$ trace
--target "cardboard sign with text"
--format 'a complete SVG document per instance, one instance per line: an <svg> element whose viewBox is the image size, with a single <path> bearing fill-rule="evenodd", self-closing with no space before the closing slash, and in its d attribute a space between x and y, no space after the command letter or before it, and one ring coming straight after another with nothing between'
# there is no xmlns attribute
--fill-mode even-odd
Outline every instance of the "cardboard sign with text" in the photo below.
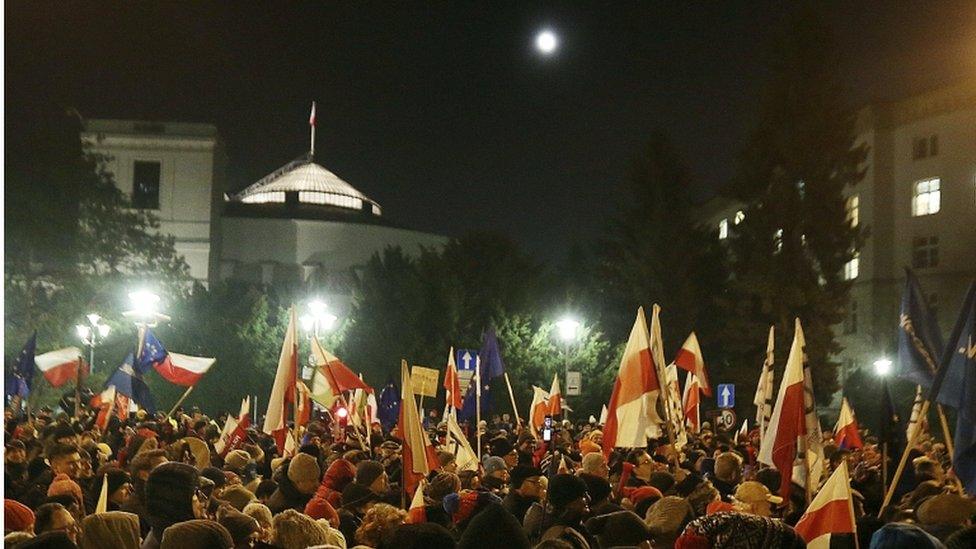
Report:
<svg viewBox="0 0 976 549"><path fill-rule="evenodd" d="M439 372L438 370L417 365L413 365L411 373L411 377L415 395L421 395L427 397L436 397L438 388Z"/></svg>

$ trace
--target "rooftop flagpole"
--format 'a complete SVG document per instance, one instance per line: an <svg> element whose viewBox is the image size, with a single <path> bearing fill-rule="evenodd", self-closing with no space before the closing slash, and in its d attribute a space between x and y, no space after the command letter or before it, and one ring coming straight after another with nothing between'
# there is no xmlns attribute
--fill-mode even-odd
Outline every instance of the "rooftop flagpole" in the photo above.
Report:
<svg viewBox="0 0 976 549"><path fill-rule="evenodd" d="M311 138L310 155L314 158L315 150L315 138L316 116L316 105L314 100L312 104L309 121Z"/></svg>

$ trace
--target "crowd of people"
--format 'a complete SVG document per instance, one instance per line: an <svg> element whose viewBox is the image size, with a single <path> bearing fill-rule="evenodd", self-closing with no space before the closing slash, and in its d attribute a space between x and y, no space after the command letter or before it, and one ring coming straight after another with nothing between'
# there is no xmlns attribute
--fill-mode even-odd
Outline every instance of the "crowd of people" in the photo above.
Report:
<svg viewBox="0 0 976 549"><path fill-rule="evenodd" d="M795 485L788 499L779 498L780 471L756 463L758 432L743 437L712 431L706 422L678 453L664 440L649 440L647 447L603 453L601 427L594 422L557 422L548 443L503 415L470 427L472 447L482 449L481 463L459 465L444 422L430 421L426 431L437 451L437 466L422 483L423 501L417 506L402 487L401 444L397 431L374 423L368 436L320 416L304 428L294 454L282 458L273 438L251 427L242 446L220 453L215 450L226 416L212 419L195 409L177 411L172 419L139 411L123 421L113 417L102 433L90 413L76 417L44 410L25 418L5 413L4 498L4 547L66 547L136 549L263 547L302 549L309 547L489 548L740 547L749 548L806 547L793 527L806 509L806 489ZM955 487L945 446L925 436L911 452L910 464L897 488L894 503L883 510L882 454L875 438L864 432L864 448L840 449L825 441L831 470L846 460L850 472L858 534L832 537L830 546L937 548L976 548L976 528L970 524L976 504Z"/></svg>

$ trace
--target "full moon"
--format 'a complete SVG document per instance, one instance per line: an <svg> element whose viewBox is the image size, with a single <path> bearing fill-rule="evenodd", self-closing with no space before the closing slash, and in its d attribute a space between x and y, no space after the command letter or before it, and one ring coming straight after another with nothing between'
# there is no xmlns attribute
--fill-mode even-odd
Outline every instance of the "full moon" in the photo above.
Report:
<svg viewBox="0 0 976 549"><path fill-rule="evenodd" d="M543 30L537 34L535 41L536 48L541 54L548 55L554 53L558 45L558 37L551 30Z"/></svg>

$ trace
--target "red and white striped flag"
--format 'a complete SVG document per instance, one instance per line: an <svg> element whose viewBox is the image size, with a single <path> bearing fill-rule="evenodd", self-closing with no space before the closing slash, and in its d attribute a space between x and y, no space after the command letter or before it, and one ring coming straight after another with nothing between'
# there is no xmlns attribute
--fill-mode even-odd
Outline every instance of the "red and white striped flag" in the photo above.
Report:
<svg viewBox="0 0 976 549"><path fill-rule="evenodd" d="M286 441L288 437L287 416L287 404L296 405L296 386L298 371L298 342L296 328L296 313L293 305L289 315L289 321L282 347L271 393L268 400L268 406L263 427L264 432L273 436L279 452L285 456Z"/></svg>
<svg viewBox="0 0 976 549"><path fill-rule="evenodd" d="M700 388L697 378L693 372L686 372L686 381L682 397L683 416L692 433L697 433L700 429L700 396L699 392Z"/></svg>
<svg viewBox="0 0 976 549"><path fill-rule="evenodd" d="M415 402L415 398L410 373L405 359L401 363L401 401L398 425L398 430L403 442L402 447L402 471L404 486L408 494L412 494L421 480L427 477L430 472L438 467L436 452L424 431Z"/></svg>
<svg viewBox="0 0 976 549"><path fill-rule="evenodd" d="M530 405L529 416L529 424L531 433L535 436L539 438L544 422L545 418L549 413L549 406L548 401L549 395L542 389L533 385L533 399Z"/></svg>
<svg viewBox="0 0 976 549"><path fill-rule="evenodd" d="M802 330L798 320L795 327L795 333L784 375L770 421L760 447L758 460L779 470L781 474L781 485L778 494L785 499L788 499L791 488L793 466L798 454L798 438L806 436L806 427L804 415L804 394L803 341Z"/></svg>
<svg viewBox="0 0 976 549"><path fill-rule="evenodd" d="M242 401L238 417L236 418L229 416L226 421L223 429L217 442L214 443L214 448L216 452L222 456L242 445L246 437L246 431L250 425L250 397L244 397Z"/></svg>
<svg viewBox="0 0 976 549"><path fill-rule="evenodd" d="M456 414L456 410L460 409L462 405L462 396L460 388L460 382L454 355L454 348L450 347L443 386L446 392L446 407L452 409Z"/></svg>
<svg viewBox="0 0 976 549"><path fill-rule="evenodd" d="M695 333L691 332L679 351L674 361L677 367L694 374L698 379L702 392L707 396L711 396L712 394L701 349Z"/></svg>
<svg viewBox="0 0 976 549"><path fill-rule="evenodd" d="M427 481L421 481L412 499L405 522L409 524L417 524L427 522L424 494L424 485Z"/></svg>
<svg viewBox="0 0 976 549"><path fill-rule="evenodd" d="M863 447L863 443L858 430L858 425L853 411L846 397L843 397L840 412L834 432L834 442L841 448L849 449L852 448L859 449Z"/></svg>
<svg viewBox="0 0 976 549"><path fill-rule="evenodd" d="M809 549L829 549L831 535L836 534L853 534L856 538L856 524L852 502L847 464L845 459L820 490L794 528L797 534L805 540Z"/></svg>
<svg viewBox="0 0 976 549"><path fill-rule="evenodd" d="M553 375L554 376L549 395L549 414L554 417L562 415L562 401L558 378L558 373Z"/></svg>
<svg viewBox="0 0 976 549"><path fill-rule="evenodd" d="M772 409L774 381L774 374L773 370L774 358L774 326L770 326L768 336L766 354L753 403L757 407L756 422L758 426L760 435L760 442L763 439L771 417Z"/></svg>
<svg viewBox="0 0 976 549"><path fill-rule="evenodd" d="M67 347L42 354L35 357L35 362L38 368L52 387L59 387L69 381L77 379L79 362L83 362L80 357L82 357L81 350L76 347Z"/></svg>
<svg viewBox="0 0 976 549"><path fill-rule="evenodd" d="M639 308L628 342L625 348L609 404L602 446L605 455L609 455L614 448L637 448L646 446L647 441L646 434L649 429L662 422L656 411L656 405L661 389L656 367L652 357L646 321L643 308Z"/></svg>

